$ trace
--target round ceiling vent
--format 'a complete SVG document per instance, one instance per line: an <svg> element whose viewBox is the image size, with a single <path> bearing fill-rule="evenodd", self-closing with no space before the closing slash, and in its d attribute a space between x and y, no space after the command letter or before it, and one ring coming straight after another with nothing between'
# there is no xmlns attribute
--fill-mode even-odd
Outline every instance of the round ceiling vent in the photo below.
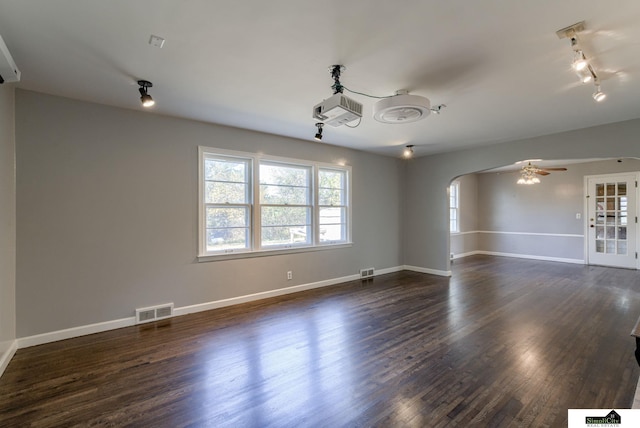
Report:
<svg viewBox="0 0 640 428"><path fill-rule="evenodd" d="M430 103L429 99L421 96L411 95L398 90L397 95L383 99L376 103L373 108L373 113L374 119L380 122L394 124L411 123L426 118L430 112Z"/></svg>

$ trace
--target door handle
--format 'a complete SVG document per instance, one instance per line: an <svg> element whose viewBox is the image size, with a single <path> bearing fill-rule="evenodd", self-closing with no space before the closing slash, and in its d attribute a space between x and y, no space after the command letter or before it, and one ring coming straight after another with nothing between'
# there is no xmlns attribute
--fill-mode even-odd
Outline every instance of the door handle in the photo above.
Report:
<svg viewBox="0 0 640 428"><path fill-rule="evenodd" d="M595 227L592 223L590 226L591 228Z"/></svg>

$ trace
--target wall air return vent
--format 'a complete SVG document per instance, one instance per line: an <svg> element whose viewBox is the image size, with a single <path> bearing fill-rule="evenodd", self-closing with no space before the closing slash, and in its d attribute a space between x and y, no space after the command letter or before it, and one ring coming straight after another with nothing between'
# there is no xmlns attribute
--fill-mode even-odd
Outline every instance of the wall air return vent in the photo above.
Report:
<svg viewBox="0 0 640 428"><path fill-rule="evenodd" d="M136 309L136 324L145 323L168 318L173 316L173 303L166 304L150 307Z"/></svg>

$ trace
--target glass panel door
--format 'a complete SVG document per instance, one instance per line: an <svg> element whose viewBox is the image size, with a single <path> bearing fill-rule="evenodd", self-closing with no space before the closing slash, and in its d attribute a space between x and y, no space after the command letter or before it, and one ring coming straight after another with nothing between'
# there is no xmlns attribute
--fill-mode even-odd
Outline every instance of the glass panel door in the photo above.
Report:
<svg viewBox="0 0 640 428"><path fill-rule="evenodd" d="M588 263L620 267L636 267L635 206L636 174L594 177L588 179L587 193L588 207ZM630 224L629 219L634 219Z"/></svg>

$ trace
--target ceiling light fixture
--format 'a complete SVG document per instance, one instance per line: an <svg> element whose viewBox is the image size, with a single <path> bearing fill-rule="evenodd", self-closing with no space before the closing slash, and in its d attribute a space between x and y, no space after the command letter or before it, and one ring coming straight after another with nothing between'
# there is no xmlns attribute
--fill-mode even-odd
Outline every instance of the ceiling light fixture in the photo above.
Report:
<svg viewBox="0 0 640 428"><path fill-rule="evenodd" d="M319 122L314 125L317 127L317 132L315 135L315 140L321 141L323 136L322 133L323 133L323 129L324 123L320 122Z"/></svg>
<svg viewBox="0 0 640 428"><path fill-rule="evenodd" d="M141 97L140 99L143 106L147 108L154 106L155 102L152 97L148 93L148 88L153 87L152 83L146 80L138 80L138 85L140 86L139 91Z"/></svg>
<svg viewBox="0 0 640 428"><path fill-rule="evenodd" d="M374 119L382 123L395 124L409 123L418 121L427 117L431 111L430 100L425 97L415 95L411 95L405 90L398 90L394 96L382 99L373 105L373 115Z"/></svg>
<svg viewBox="0 0 640 428"><path fill-rule="evenodd" d="M588 65L588 63L582 50L578 49L574 51L574 60L572 64L572 66L576 71L580 71L585 69ZM574 38L572 38L572 46L577 45L577 40Z"/></svg>
<svg viewBox="0 0 640 428"><path fill-rule="evenodd" d="M599 84L596 84L596 92L594 92L592 96L593 98L596 102L600 102L604 100L606 98L606 94L603 92L602 92Z"/></svg>
<svg viewBox="0 0 640 428"><path fill-rule="evenodd" d="M601 90L597 74L592 64L587 58L582 47L580 45L578 38L578 33L584 30L584 21L583 21L557 31L556 33L559 38L569 38L573 52L573 56L572 67L582 84L593 82L596 88L596 92L592 96L598 103L606 98L606 96Z"/></svg>
<svg viewBox="0 0 640 428"><path fill-rule="evenodd" d="M407 145L404 150L403 153L403 157L406 158L410 158L412 157L414 153L413 149L414 145Z"/></svg>

